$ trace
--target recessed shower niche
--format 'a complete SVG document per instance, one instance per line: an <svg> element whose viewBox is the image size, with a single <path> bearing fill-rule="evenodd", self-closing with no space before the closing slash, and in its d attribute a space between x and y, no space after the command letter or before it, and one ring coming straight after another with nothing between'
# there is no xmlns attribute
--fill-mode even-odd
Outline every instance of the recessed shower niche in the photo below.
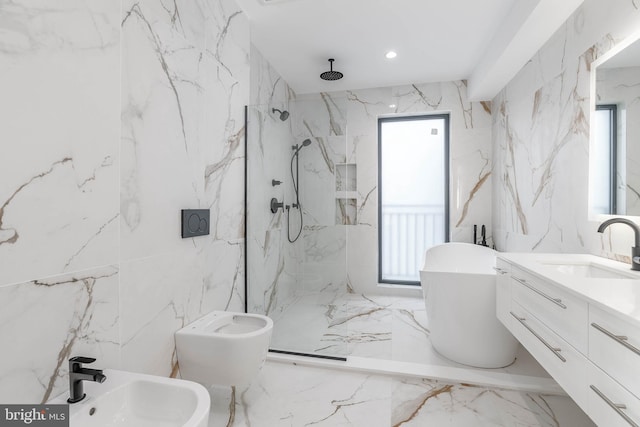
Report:
<svg viewBox="0 0 640 427"><path fill-rule="evenodd" d="M355 163L345 163L341 164L339 162L336 166L336 192L353 192L357 191L356 171L357 167Z"/></svg>
<svg viewBox="0 0 640 427"><path fill-rule="evenodd" d="M353 198L336 198L336 225L353 225L357 224L357 199Z"/></svg>

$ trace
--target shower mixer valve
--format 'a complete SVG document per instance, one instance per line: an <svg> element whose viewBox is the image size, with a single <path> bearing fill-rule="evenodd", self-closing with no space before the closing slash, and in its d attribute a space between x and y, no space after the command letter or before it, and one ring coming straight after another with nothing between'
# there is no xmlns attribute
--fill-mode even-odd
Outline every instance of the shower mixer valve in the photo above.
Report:
<svg viewBox="0 0 640 427"><path fill-rule="evenodd" d="M278 209L283 208L284 204L283 202L277 202L279 201L275 198L272 198L270 202L270 209L273 214L277 213Z"/></svg>

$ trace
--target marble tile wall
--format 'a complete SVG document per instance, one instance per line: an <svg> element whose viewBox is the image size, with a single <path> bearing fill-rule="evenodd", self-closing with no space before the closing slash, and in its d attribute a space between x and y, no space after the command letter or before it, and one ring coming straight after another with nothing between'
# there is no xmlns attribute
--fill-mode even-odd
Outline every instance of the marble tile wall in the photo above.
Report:
<svg viewBox="0 0 640 427"><path fill-rule="evenodd" d="M42 402L66 389L67 358L74 355L96 356L98 368L121 368L162 375L176 374L173 332L211 309L243 309L243 169L244 107L249 101L249 23L233 0L163 1L96 1L32 2L17 0L0 4L0 101L2 154L0 161L0 341L4 342L0 362L0 402ZM184 208L211 208L211 236L191 239L180 239L180 210Z"/></svg>
<svg viewBox="0 0 640 427"><path fill-rule="evenodd" d="M586 0L577 10L496 97L492 102L493 177L493 235L498 249L508 251L587 252L622 259L628 258L633 235L630 228L616 227L602 235L596 232L598 222L588 219L589 116L589 81L592 61L607 51L613 46L640 28L640 6L634 0L614 0L610 2Z"/></svg>
<svg viewBox="0 0 640 427"><path fill-rule="evenodd" d="M408 115L421 113L448 112L451 120L450 149L451 164L450 207L451 240L472 242L473 224L487 225L490 244L492 162L491 157L491 104L486 102L470 102L467 98L465 81L454 81L300 96L296 97L294 133L300 138L311 137L317 142L310 146L305 167L305 212L310 217L305 228L305 257L315 262L325 259L346 261L346 281L340 284L343 290L371 294L380 293L377 283L377 182L378 160L377 117L389 115ZM354 165L355 176L346 180L356 182L354 214L345 208L343 218L336 214L336 177L336 164ZM322 285L336 284L334 277L321 280ZM323 270L336 272L335 262ZM324 243L318 239L327 234L332 234Z"/></svg>

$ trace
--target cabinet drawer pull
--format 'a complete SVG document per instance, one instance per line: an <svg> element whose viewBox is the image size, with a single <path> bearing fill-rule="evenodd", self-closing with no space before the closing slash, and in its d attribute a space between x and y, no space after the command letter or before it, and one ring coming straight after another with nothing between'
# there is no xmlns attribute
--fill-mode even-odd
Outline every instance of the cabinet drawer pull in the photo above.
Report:
<svg viewBox="0 0 640 427"><path fill-rule="evenodd" d="M593 385L590 385L590 388L608 405L615 411L630 425L634 427L640 427L640 426L631 419L627 414L622 411L626 409L626 405L622 404L617 404L612 401L597 388Z"/></svg>
<svg viewBox="0 0 640 427"><path fill-rule="evenodd" d="M523 279L518 278L514 276L512 276L514 280L515 280L528 288L533 291L545 298L562 308L565 309L568 307L566 305L562 303L562 300L558 298L554 298L539 290L527 282Z"/></svg>
<svg viewBox="0 0 640 427"><path fill-rule="evenodd" d="M540 341L555 355L563 362L566 362L566 360L560 353L562 349L555 347L551 346L548 342L530 327L526 322L526 318L518 316L512 312L509 313L516 319Z"/></svg>
<svg viewBox="0 0 640 427"><path fill-rule="evenodd" d="M595 323L591 323L591 326L606 335L633 352L638 355L640 355L640 349L627 342L628 336L616 335L607 330L601 326Z"/></svg>
<svg viewBox="0 0 640 427"><path fill-rule="evenodd" d="M494 270L498 273L502 275L509 273L507 271L497 267L493 267Z"/></svg>

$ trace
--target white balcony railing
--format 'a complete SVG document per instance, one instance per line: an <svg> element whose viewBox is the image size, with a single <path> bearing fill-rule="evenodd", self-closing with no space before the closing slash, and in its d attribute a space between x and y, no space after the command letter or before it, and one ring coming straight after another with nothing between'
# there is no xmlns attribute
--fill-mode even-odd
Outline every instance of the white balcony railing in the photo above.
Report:
<svg viewBox="0 0 640 427"><path fill-rule="evenodd" d="M425 251L430 247L444 242L445 233L444 206L440 205L382 205L382 215L380 227L382 232L381 245L382 280L397 281L419 281L419 270L421 269Z"/></svg>

